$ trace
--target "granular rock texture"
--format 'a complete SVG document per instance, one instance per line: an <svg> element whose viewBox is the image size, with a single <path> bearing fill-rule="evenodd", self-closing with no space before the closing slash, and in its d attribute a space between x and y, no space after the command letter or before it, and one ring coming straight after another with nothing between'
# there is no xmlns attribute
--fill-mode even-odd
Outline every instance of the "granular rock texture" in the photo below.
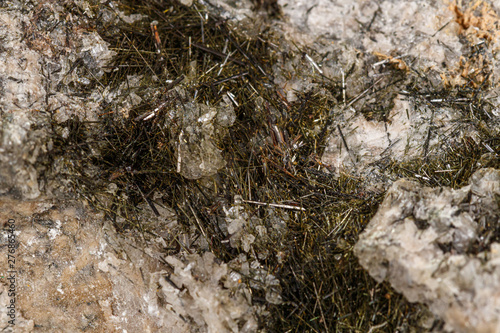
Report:
<svg viewBox="0 0 500 333"><path fill-rule="evenodd" d="M173 1L125 2L90 0L5 0L0 6L0 221L16 220L17 331L165 332L252 332L265 325L270 310L283 306L280 321L328 331L330 327L385 327L377 306L354 317L354 308L339 306L340 291L360 287L342 276L344 270L362 272L350 263L352 243L373 206L360 208L355 200L375 206L380 194L399 176L387 166L419 157L431 161L450 151L459 156L462 141L479 155L484 166L498 158L496 141L500 133L498 44L498 18L496 6L482 1L444 2L429 0L395 1L385 0L208 1L181 0L192 12ZM496 291L500 261L498 222L498 171L486 169L475 174L469 186L459 190L423 188L415 182L397 181L355 250L377 281L388 280L411 301L425 302L456 331L493 331L499 329ZM429 173L408 172L429 182L436 175L456 173L451 182L470 175L480 162L472 165L445 164ZM225 19L207 18L214 9L239 23L225 37L212 40L210 34L223 34ZM1 266L0 308L9 303L6 266ZM108 220L78 202L66 200L86 200L105 212ZM8 233L2 231L0 255L6 258ZM255 8L276 10L272 19ZM318 286L318 261L325 270ZM6 312L0 312L0 324L7 326ZM305 182L302 171L318 180ZM326 282L333 274L336 281L331 289ZM352 294L368 295L366 286ZM402 319L404 311L389 303ZM133 13L150 7L148 15ZM251 59L254 46L260 55Z"/></svg>
<svg viewBox="0 0 500 333"><path fill-rule="evenodd" d="M155 285L149 285L149 271L159 269L158 262L141 251L130 247L125 240L118 240L113 230L102 223L102 216L89 213L80 205L72 203L62 204L48 200L28 202L21 202L4 198L0 202L0 216L3 223L9 219L15 219L15 231L18 247L15 254L17 274L17 313L25 316L24 329L18 331L29 332L34 330L43 332L66 331L121 332L125 330L131 332L155 332L161 327L151 310L147 295L154 295ZM7 234L2 232L2 256L7 257ZM9 301L4 288L2 295L2 307ZM6 276L5 265L2 269L2 276ZM2 316L2 328L6 323ZM172 321L171 325L174 329L176 321Z"/></svg>
<svg viewBox="0 0 500 333"><path fill-rule="evenodd" d="M257 326L255 314L260 308L252 306L248 287L241 282L241 275L237 274L224 263L216 263L213 254L162 257L163 237L140 242L138 235L119 235L110 224L102 222L102 217L73 202L62 203L51 200L24 202L3 198L0 202L0 220L4 223L10 219L15 219L15 233L18 246L15 253L16 287L16 332L192 332L254 332ZM1 272L0 289L0 305L4 310L12 298L8 296L9 283L6 279L8 267L4 265ZM8 232L2 231L0 256L7 257ZM6 311L1 311L0 326L7 327L9 318Z"/></svg>
<svg viewBox="0 0 500 333"><path fill-rule="evenodd" d="M6 1L1 3L0 20L0 121L0 180L1 194L8 193L32 200L41 194L37 178L43 170L40 161L45 153L51 149L51 144L47 142L46 123L50 116L59 121L65 121L74 115L94 120L97 106L104 94L97 91L89 98L89 78L100 78L104 73L102 68L106 65L113 55L97 32L82 28L88 23L89 17L76 15L67 12L68 7L78 11L78 6L72 1L62 1L58 2L42 1L34 3L27 1Z"/></svg>
<svg viewBox="0 0 500 333"><path fill-rule="evenodd" d="M386 280L398 291L402 293L412 302L424 302L436 314L444 319L448 327L456 332L498 332L500 328L500 297L498 293L500 286L500 242L498 224L500 220L500 171L493 169L480 169L472 176L469 185L457 190L446 188L426 188L413 181L401 180L395 182L388 192L384 201L357 243L354 250L362 266L379 282Z"/></svg>

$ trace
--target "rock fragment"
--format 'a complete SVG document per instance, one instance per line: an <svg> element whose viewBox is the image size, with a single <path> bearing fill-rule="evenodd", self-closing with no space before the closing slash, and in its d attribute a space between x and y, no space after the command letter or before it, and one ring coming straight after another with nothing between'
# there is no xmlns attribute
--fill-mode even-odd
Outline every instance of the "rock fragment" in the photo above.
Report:
<svg viewBox="0 0 500 333"><path fill-rule="evenodd" d="M448 328L458 332L498 332L500 328L500 297L498 293L500 286L500 244L498 240L498 224L500 220L500 171L495 169L480 169L472 176L469 185L459 189L424 187L415 182L404 180L396 181L389 190L384 201L355 246L354 251L363 267L379 282L386 280L412 302L421 302L427 304L434 313L444 319Z"/></svg>

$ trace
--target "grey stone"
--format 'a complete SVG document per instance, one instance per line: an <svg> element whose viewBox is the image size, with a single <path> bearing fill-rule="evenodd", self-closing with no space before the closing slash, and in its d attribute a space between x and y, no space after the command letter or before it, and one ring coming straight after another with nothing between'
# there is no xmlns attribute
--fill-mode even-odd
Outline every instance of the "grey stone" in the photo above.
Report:
<svg viewBox="0 0 500 333"><path fill-rule="evenodd" d="M411 302L421 302L427 304L433 312L444 319L448 328L458 332L500 332L500 324L500 243L495 242L488 244L481 232L488 222L491 229L496 230L500 216L500 170L492 169L480 169L472 176L469 185L459 189L424 187L413 181L399 180L392 185L378 211L362 234L354 249L360 263L378 282L387 281Z"/></svg>

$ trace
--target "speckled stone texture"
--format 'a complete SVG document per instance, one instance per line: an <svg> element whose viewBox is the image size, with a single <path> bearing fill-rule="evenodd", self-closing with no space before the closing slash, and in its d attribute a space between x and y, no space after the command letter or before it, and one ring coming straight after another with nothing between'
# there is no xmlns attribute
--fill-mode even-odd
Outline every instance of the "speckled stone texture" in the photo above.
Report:
<svg viewBox="0 0 500 333"><path fill-rule="evenodd" d="M499 235L494 232L485 233L481 230L499 230L496 226L500 221L500 171L493 169L480 169L472 176L469 185L459 189L424 187L415 182L400 179L392 185L378 211L362 234L354 249L360 263L378 282L389 281L396 290L402 293L412 302L421 302L427 304L432 311L444 319L448 328L456 332L500 332L500 243L494 241L488 246L490 239Z"/></svg>
<svg viewBox="0 0 500 333"><path fill-rule="evenodd" d="M15 233L18 246L15 253L17 276L17 314L15 332L75 332L79 331L102 332L156 332L167 325L171 331L187 331L187 325L172 314L168 325L159 319L165 315L158 307L156 299L156 282L150 277L150 273L164 269L156 258L143 252L135 242L117 235L112 227L102 222L102 215L93 214L77 203L60 203L49 200L27 201L23 202L1 198L0 203L0 221L4 224L10 219L15 219ZM7 294L7 282L3 278L0 282L0 302L3 309L10 300ZM6 262L8 234L2 230L0 255ZM2 327L7 326L6 311L1 311L0 322ZM2 265L2 276L7 276L7 265Z"/></svg>
<svg viewBox="0 0 500 333"><path fill-rule="evenodd" d="M6 221L13 218L16 244L14 269L16 273L16 321L15 332L229 332L254 332L257 327L256 312L264 310L252 304L249 289L231 267L237 267L240 272L245 265L248 275L259 271L259 267L249 267L249 263L245 257L229 264L217 262L212 253L169 256L164 255L165 240L161 237L145 239L133 231L118 234L111 224L104 222L102 214L96 214L77 202L61 202L45 199L21 202L3 197L0 201L0 219L3 228L0 234L0 257L4 263L0 271L0 307L5 308L10 303L7 258L9 240ZM7 311L0 311L0 326L9 329ZM273 276L264 272L265 277ZM168 219L174 218L167 214Z"/></svg>

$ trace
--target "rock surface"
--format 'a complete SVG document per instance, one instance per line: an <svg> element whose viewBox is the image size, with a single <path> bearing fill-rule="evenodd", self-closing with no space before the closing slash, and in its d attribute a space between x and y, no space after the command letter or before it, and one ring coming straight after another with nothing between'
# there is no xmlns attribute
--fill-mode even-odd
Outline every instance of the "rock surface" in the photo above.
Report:
<svg viewBox="0 0 500 333"><path fill-rule="evenodd" d="M497 225L500 221L500 171L493 169L481 169L472 176L469 185L457 190L446 188L432 188L424 187L415 182L400 180L394 183L387 193L386 198L355 246L354 251L363 267L379 282L386 280L398 291L402 293L412 302L421 302L427 304L432 311L440 316L446 321L448 328L458 332L500 332L500 297L498 293L500 286L500 248ZM494 232L482 233L485 228L493 228ZM488 246L491 239L495 240Z"/></svg>
<svg viewBox="0 0 500 333"><path fill-rule="evenodd" d="M0 219L3 223L0 256L7 259L9 239L7 220L13 219L16 246L14 266L9 270L6 264L2 266L0 284L0 306L5 309L12 298L8 296L10 271L15 269L16 317L16 332L76 332L80 331L103 332L221 332L254 332L257 326L255 313L260 309L251 305L249 290L241 281L241 276L229 268L227 264L215 262L213 254L163 257L164 238L157 238L147 241L138 241L138 235L127 236L117 233L111 224L104 222L101 214L92 213L80 204L68 202L62 203L51 200L27 201L23 202L1 198L0 203ZM9 318L6 311L0 313L0 326L7 327ZM253 272L245 258L238 265L247 265L247 272Z"/></svg>
<svg viewBox="0 0 500 333"><path fill-rule="evenodd" d="M384 171L380 172L374 165L387 158L399 161L407 161L417 158L442 154L446 147L460 141L466 135L481 144L480 132L476 126L461 122L465 115L456 108L464 101L448 92L438 96L434 94L446 87L460 87L473 81L476 86L495 86L499 79L499 21L497 4L482 1L472 2L453 2L420 0L400 2L380 1L313 0L278 1L284 18L273 22L275 34L281 37L280 43L272 50L285 59L274 67L274 81L282 90L288 102L296 101L298 93L317 91L321 81L325 79L340 83L343 92L337 100L338 104L331 112L328 141L321 162L336 170L366 177L375 173L383 178ZM251 10L250 0L233 3L232 1L207 1L235 20L245 22L245 17L251 17L259 24L259 19ZM497 133L500 126L499 108L494 106L484 114L489 120L484 124L488 130ZM497 103L497 88L484 93ZM300 50L300 55L290 60L290 53ZM414 87L417 91L409 92L407 87ZM480 50L481 56L474 50Z"/></svg>
<svg viewBox="0 0 500 333"><path fill-rule="evenodd" d="M114 55L96 31L75 28L88 23L88 18L83 15L72 15L65 12L69 8L74 9L80 7L72 1L62 1L55 3L44 1L34 4L28 1L5 1L1 6L9 9L0 11L0 105L2 125L0 131L0 193L30 199L38 197L41 193L37 179L43 170L40 162L42 155L51 149L51 145L47 142L47 122L52 114L54 120L63 122L75 115L89 119L96 119L97 107L103 95L97 89L91 98L80 97L82 90L86 90L90 82L90 78L99 78L104 74L103 68Z"/></svg>
<svg viewBox="0 0 500 333"><path fill-rule="evenodd" d="M147 204L139 208L146 223L160 236L141 241L141 234L118 234L113 226L78 203L45 198L51 188L40 182L46 156L53 146L47 131L50 121L64 123L77 116L89 122L97 119L103 110L128 118L128 111L142 101L136 93L143 77L135 74L113 90L97 84L114 54L92 26L96 16L89 2L80 0L49 1L11 0L1 3L0 22L0 221L15 220L18 304L18 331L175 332L256 331L258 314L265 311L252 303L248 286L261 291L267 303L282 304L280 281L258 262L271 256L266 250L254 251L271 238L277 239L287 229L287 221L270 214L264 222L237 205L228 208L220 223L230 247L242 253L230 262L218 262L211 253L165 256L166 240L177 238L173 211L165 208L168 222L146 214ZM413 99L399 85L380 98L369 93L391 84L393 76L421 72L431 84L457 86L473 80L494 87L483 97L493 104L478 123L495 138L500 128L500 114L495 86L498 81L498 17L493 6L480 1L465 8L429 0L403 2L385 1L279 1L284 17L272 23L279 45L270 44L270 51L282 56L271 73L285 103L297 101L300 94L316 90L323 79L338 83L338 93L318 89L338 106L331 110L328 144L320 161L334 170L365 176L383 156L401 160L438 153L441 147L467 136L484 145L476 128L458 121L464 116L448 101L426 95ZM469 186L459 190L423 188L415 182L396 181L382 207L355 248L361 262L378 281L388 280L411 301L423 302L447 321L449 328L459 331L498 332L500 300L496 295L500 278L500 247L497 235L482 232L498 223L499 171L483 170L475 174ZM164 118L179 120L176 172L191 180L214 175L226 165L217 142L235 121L234 102L227 94L219 106L206 106L190 96L191 103ZM251 22L247 32L252 35L261 23L250 1L212 1L237 20ZM130 23L141 18L141 14L126 16L110 1L97 16L110 27L117 19ZM9 301L5 265L0 283L0 307L5 308ZM179 247L187 248L195 242L194 232L178 236ZM0 256L7 257L8 233L3 230ZM5 327L9 318L1 311L0 324ZM291 41L301 46L299 53ZM372 115L382 110L382 118ZM279 257L287 257L280 247ZM325 125L325 119L313 120ZM208 250L207 238L202 249Z"/></svg>

